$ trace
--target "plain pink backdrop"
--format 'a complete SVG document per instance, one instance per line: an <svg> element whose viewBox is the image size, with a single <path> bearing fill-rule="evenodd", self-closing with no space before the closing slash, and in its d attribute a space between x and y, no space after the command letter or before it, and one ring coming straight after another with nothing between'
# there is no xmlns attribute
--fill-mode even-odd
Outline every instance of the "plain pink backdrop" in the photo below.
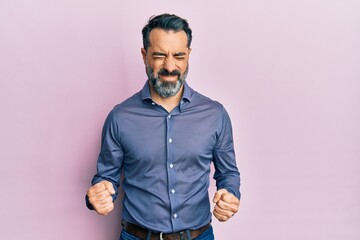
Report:
<svg viewBox="0 0 360 240"><path fill-rule="evenodd" d="M355 0L323 0L285 1L281 0L225 1L122 1L68 0L64 1L22 0L0 0L0 6L0 144L1 176L0 221L0 239L9 240L27 239L42 240L84 239L89 240L117 240L120 232L120 201L116 202L117 210L104 218L85 208L84 197L93 175L100 144L100 133L105 117L112 107L140 89L146 80L140 53L141 43L141 29L151 15L168 12L177 14L188 19L193 30L193 41L188 82L196 90L223 103L229 112L233 123L238 165L241 171L242 183L241 211L226 223L213 222L217 239L278 240L324 239L329 240L360 240L360 2ZM212 181L211 196L215 190Z"/></svg>

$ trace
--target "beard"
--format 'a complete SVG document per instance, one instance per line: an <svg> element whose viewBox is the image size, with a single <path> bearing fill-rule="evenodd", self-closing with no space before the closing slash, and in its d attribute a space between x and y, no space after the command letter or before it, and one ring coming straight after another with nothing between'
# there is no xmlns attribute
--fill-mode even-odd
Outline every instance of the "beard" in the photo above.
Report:
<svg viewBox="0 0 360 240"><path fill-rule="evenodd" d="M146 73L154 88L155 92L159 94L160 96L165 98L175 96L180 90L187 76L188 72L189 64L187 67L183 75L181 75L180 71L176 70L170 72L163 68L161 68L155 76L154 71L147 63L146 65ZM177 81L173 82L164 82L160 80L159 76L176 76L178 77Z"/></svg>

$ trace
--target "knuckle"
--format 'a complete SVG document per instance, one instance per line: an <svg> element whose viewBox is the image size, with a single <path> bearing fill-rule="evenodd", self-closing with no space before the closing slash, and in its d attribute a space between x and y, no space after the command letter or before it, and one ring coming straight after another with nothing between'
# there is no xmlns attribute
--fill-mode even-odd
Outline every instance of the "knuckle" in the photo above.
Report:
<svg viewBox="0 0 360 240"><path fill-rule="evenodd" d="M111 210L107 207L102 207L104 206L100 205L96 208L95 207L96 212L101 215L107 215L112 209Z"/></svg>
<svg viewBox="0 0 360 240"><path fill-rule="evenodd" d="M114 208L114 204L110 204L109 206L109 210L112 211Z"/></svg>
<svg viewBox="0 0 360 240"><path fill-rule="evenodd" d="M110 196L110 195L109 191L105 190L107 191L104 191L101 193L103 198L106 198Z"/></svg>
<svg viewBox="0 0 360 240"><path fill-rule="evenodd" d="M103 211L103 209L100 209L96 212L101 215L106 215L106 212Z"/></svg>
<svg viewBox="0 0 360 240"><path fill-rule="evenodd" d="M229 218L223 215L221 215L220 217L219 215L219 219L218 217L219 221L223 222L227 220Z"/></svg>
<svg viewBox="0 0 360 240"><path fill-rule="evenodd" d="M94 194L94 191L92 187L88 189L87 194L89 197Z"/></svg>
<svg viewBox="0 0 360 240"><path fill-rule="evenodd" d="M220 201L218 205L219 208L222 209L228 209L228 204L222 201Z"/></svg>
<svg viewBox="0 0 360 240"><path fill-rule="evenodd" d="M239 208L238 206L237 206L233 208L233 211L234 213L238 212Z"/></svg>
<svg viewBox="0 0 360 240"><path fill-rule="evenodd" d="M226 204L224 201L219 201L218 205L220 208L224 208Z"/></svg>
<svg viewBox="0 0 360 240"><path fill-rule="evenodd" d="M93 197L90 197L88 198L90 203L94 206L95 202L95 201Z"/></svg>
<svg viewBox="0 0 360 240"><path fill-rule="evenodd" d="M108 203L113 203L113 200L111 196L107 198L106 201Z"/></svg>
<svg viewBox="0 0 360 240"><path fill-rule="evenodd" d="M224 194L223 200L227 202L230 202L231 200L231 195L229 194Z"/></svg>
<svg viewBox="0 0 360 240"><path fill-rule="evenodd" d="M239 201L233 194L229 193L225 196L224 200L227 202L237 204Z"/></svg>
<svg viewBox="0 0 360 240"><path fill-rule="evenodd" d="M95 184L91 187L95 190L95 189L98 190L104 189L104 184L101 182Z"/></svg>
<svg viewBox="0 0 360 240"><path fill-rule="evenodd" d="M97 195L93 195L89 196L89 202L92 204L96 204L100 201L99 200Z"/></svg>
<svg viewBox="0 0 360 240"><path fill-rule="evenodd" d="M97 196L99 199L103 199L105 197L104 194L105 193L100 192L102 193L98 193Z"/></svg>
<svg viewBox="0 0 360 240"><path fill-rule="evenodd" d="M100 201L101 198L100 198L98 194L94 194L94 195L89 196L89 202L93 205L99 205Z"/></svg>
<svg viewBox="0 0 360 240"><path fill-rule="evenodd" d="M106 215L110 213L114 208L114 205L112 204L105 206L102 211L104 215Z"/></svg>
<svg viewBox="0 0 360 240"><path fill-rule="evenodd" d="M95 210L99 213L102 211L100 210L102 210L100 205L96 203L94 203L93 206Z"/></svg>

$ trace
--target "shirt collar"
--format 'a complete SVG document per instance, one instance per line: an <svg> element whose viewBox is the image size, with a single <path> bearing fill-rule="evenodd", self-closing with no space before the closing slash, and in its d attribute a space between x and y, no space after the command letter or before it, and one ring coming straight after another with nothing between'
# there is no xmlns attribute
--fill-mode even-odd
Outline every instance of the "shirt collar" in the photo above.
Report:
<svg viewBox="0 0 360 240"><path fill-rule="evenodd" d="M148 81L147 80L143 87L141 91L142 100L150 99L151 101L150 88ZM183 101L187 100L187 101L191 102L192 96L191 92L191 88L188 85L186 81L184 83L184 89L182 99Z"/></svg>
<svg viewBox="0 0 360 240"><path fill-rule="evenodd" d="M151 101L151 97L150 92L149 85L148 81L146 81L141 91L142 100L150 99Z"/></svg>

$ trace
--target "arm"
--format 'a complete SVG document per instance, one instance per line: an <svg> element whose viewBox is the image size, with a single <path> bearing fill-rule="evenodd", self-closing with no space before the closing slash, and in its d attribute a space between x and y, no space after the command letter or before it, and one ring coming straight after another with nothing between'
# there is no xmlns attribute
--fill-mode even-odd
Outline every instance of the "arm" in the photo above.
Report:
<svg viewBox="0 0 360 240"><path fill-rule="evenodd" d="M240 204L240 199L241 195L239 190L240 186L240 175L236 163L233 143L232 128L230 119L225 109L223 107L221 119L219 123L217 143L213 151L213 159L215 170L214 179L216 180L217 192L216 192L213 200L216 204L213 213L216 218L220 221L226 221L237 212Z"/></svg>
<svg viewBox="0 0 360 240"><path fill-rule="evenodd" d="M101 149L97 163L97 172L92 181L93 186L89 188L86 197L86 203L89 209L94 209L100 214L105 215L112 211L113 207L113 201L117 198L120 176L123 160L123 152L120 144L118 140L119 136L118 131L118 127L114 117L114 109L108 116L103 127Z"/></svg>

